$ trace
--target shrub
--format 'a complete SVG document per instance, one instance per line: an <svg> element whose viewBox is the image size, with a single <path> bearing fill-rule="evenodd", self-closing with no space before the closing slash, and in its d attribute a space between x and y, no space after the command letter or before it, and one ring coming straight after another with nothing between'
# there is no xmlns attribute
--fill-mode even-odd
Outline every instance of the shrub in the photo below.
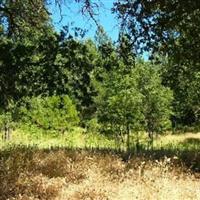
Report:
<svg viewBox="0 0 200 200"><path fill-rule="evenodd" d="M93 118L93 119L87 121L86 124L87 132L94 133L98 132L100 130L100 126L98 122L97 118Z"/></svg>
<svg viewBox="0 0 200 200"><path fill-rule="evenodd" d="M43 129L44 130L55 130L64 133L65 130L68 130L73 127L77 125L79 121L78 113L74 104L73 104L71 99L67 96L60 96L42 97L38 96L27 100L25 106L21 107L20 111L22 115L22 121L28 123L32 124L30 125L35 125L39 128Z"/></svg>

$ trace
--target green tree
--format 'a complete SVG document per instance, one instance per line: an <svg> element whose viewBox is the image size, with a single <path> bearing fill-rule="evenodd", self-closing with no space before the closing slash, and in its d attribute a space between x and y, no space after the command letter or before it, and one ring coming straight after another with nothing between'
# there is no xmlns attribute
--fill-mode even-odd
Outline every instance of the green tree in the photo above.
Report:
<svg viewBox="0 0 200 200"><path fill-rule="evenodd" d="M150 65L149 63L137 62L136 67L127 73L125 66L121 62L121 69L110 71L110 73L105 73L103 82L97 82L96 87L99 93L98 97L96 98L97 106L97 116L100 123L103 124L103 128L108 130L115 134L127 135L127 147L129 150L130 140L130 133L136 133L143 130L148 133L151 142L153 145L153 135L156 133L160 133L165 130L171 128L170 123L170 118L172 113L171 104L173 98L172 91L168 88L162 86L160 76L154 66Z"/></svg>
<svg viewBox="0 0 200 200"><path fill-rule="evenodd" d="M95 39L96 47L97 45L98 52L100 56L99 62L98 64L100 68L100 70L106 70L108 71L113 70L113 67L116 67L119 59L118 60L116 48L113 43L111 39L108 36L103 28L104 27L99 27L96 32ZM100 77L101 72L98 74L100 79L101 79L101 75Z"/></svg>
<svg viewBox="0 0 200 200"><path fill-rule="evenodd" d="M53 50L58 43L56 37L57 37L50 24L48 12L46 11L44 2L39 0L35 2L27 0L22 2L22 1L4 0L0 2L0 76L0 106L1 114L7 116L7 112L12 117L12 119L7 120L5 126L9 127L13 119L13 106L24 97L28 95L34 95L38 93L39 88L43 90L46 88L46 81L44 81L44 73L48 67L46 65L51 66L52 62L52 58L55 55Z"/></svg>
<svg viewBox="0 0 200 200"><path fill-rule="evenodd" d="M76 100L77 108L80 111L81 119L90 119L95 110L94 106L93 97L97 94L91 83L91 79L90 75L94 69L98 66L99 55L95 45L91 40L81 41L76 40L73 38L69 38L64 40L59 49L58 54L59 62L62 69L64 73L67 73L67 83L69 86L69 93L71 97Z"/></svg>
<svg viewBox="0 0 200 200"><path fill-rule="evenodd" d="M193 87L189 84L193 83L193 77L196 77L199 72L200 68L199 54L200 50L199 35L200 31L199 27L200 19L200 10L199 12L200 2L197 0L190 0L186 1L176 0L165 1L161 0L155 1L148 1L138 0L132 1L127 0L116 2L113 10L118 16L122 23L123 29L128 33L132 40L134 49L137 53L141 53L145 51L148 51L151 57L156 59L156 55L160 56L159 62L163 63L163 58L168 58L168 65L163 65L163 84L166 86L171 88L174 92L175 97L173 102L174 110L174 122L187 125L191 125L198 122L193 107L198 107L199 101L193 100L192 99L196 99L195 95L189 96L191 94L190 89ZM196 105L191 105L190 102L192 102Z"/></svg>
<svg viewBox="0 0 200 200"><path fill-rule="evenodd" d="M172 105L173 95L172 91L168 88L162 85L162 80L159 73L155 66L147 62L146 63L139 61L133 71L134 75L136 79L138 89L143 96L142 102L143 108L144 122L143 127L144 125L144 130L148 133L150 141L153 145L153 138L154 134L158 133L162 133L164 131L168 129L171 129L171 123L170 119L173 113L172 112Z"/></svg>
<svg viewBox="0 0 200 200"><path fill-rule="evenodd" d="M103 128L109 130L114 133L122 136L126 135L127 139L126 140L127 148L129 151L130 145L130 133L133 131L140 131L140 123L143 118L142 109L142 94L137 90L135 78L132 74L124 74L124 66L121 62L121 69L115 70L109 72L104 74L104 80L101 84L97 84L99 95L96 99L97 105L97 116L99 121L103 126Z"/></svg>
<svg viewBox="0 0 200 200"><path fill-rule="evenodd" d="M136 57L130 36L127 34L123 34L122 32L119 36L119 42L117 50L120 57L123 61L127 68L127 70L129 70L135 66Z"/></svg>
<svg viewBox="0 0 200 200"><path fill-rule="evenodd" d="M46 31L47 26L48 28L47 22L49 22L49 14L46 8L45 1L41 0L32 1L32 0L17 1L11 0L2 0L0 3L0 17L1 31L6 35L14 39L20 38L22 39L26 34L26 37L34 37L34 34L36 30L41 33L42 32Z"/></svg>

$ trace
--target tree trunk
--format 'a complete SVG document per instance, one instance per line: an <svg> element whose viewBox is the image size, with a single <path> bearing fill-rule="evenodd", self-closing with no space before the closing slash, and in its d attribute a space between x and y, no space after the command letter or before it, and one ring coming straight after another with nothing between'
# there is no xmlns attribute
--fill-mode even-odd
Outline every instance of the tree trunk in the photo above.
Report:
<svg viewBox="0 0 200 200"><path fill-rule="evenodd" d="M139 138L139 133L137 132L136 145L136 153L138 153L140 149Z"/></svg>
<svg viewBox="0 0 200 200"><path fill-rule="evenodd" d="M2 136L3 141L6 141L11 140L11 135L12 131L8 123L6 123L4 127L4 132Z"/></svg>
<svg viewBox="0 0 200 200"><path fill-rule="evenodd" d="M153 140L154 142L153 132L151 131L149 131L148 134L150 141L149 140L149 145L151 148L152 150L153 148Z"/></svg>
<svg viewBox="0 0 200 200"><path fill-rule="evenodd" d="M127 126L127 152L131 151L130 150L130 132L129 123Z"/></svg>

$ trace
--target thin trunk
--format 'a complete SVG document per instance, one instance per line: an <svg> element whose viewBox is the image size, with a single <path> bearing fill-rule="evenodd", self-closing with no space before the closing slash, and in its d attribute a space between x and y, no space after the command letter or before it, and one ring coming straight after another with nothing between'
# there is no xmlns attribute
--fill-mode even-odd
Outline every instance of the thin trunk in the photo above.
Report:
<svg viewBox="0 0 200 200"><path fill-rule="evenodd" d="M6 123L4 127L4 132L2 136L2 140L5 141L11 140L11 137L12 131L8 123Z"/></svg>
<svg viewBox="0 0 200 200"><path fill-rule="evenodd" d="M130 150L130 132L129 123L127 126L127 152L131 151Z"/></svg>
<svg viewBox="0 0 200 200"><path fill-rule="evenodd" d="M136 145L136 153L140 152L139 151L139 133L137 132Z"/></svg>
<svg viewBox="0 0 200 200"><path fill-rule="evenodd" d="M153 148L153 140L154 142L153 132L151 131L149 131L148 134L150 141L149 140L149 145L151 148L152 150Z"/></svg>

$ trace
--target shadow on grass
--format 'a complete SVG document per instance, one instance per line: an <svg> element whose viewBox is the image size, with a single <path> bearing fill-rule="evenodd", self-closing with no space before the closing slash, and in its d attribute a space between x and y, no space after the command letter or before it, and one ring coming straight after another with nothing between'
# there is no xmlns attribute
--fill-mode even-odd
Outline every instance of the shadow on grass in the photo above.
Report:
<svg viewBox="0 0 200 200"><path fill-rule="evenodd" d="M34 156L34 154L39 153L54 153L60 151L60 150L66 153L75 159L76 155L88 155L88 156L92 155L99 156L97 155L103 156L112 155L120 157L124 162L128 162L129 160L137 158L137 160L141 158L141 160L144 159L154 162L157 161L162 161L167 158L171 158L170 159L172 163L173 161L176 166L180 166L190 171L200 173L200 139L194 138L186 138L183 142L179 144L186 148L181 148L181 146L167 148L147 149L141 146L138 150L134 146L127 152L120 149L103 148L95 147L97 148L91 147L80 148L70 147L51 147L47 149L40 149L36 146L31 146L17 145L8 147L3 150L0 150L0 159L7 159L12 155L16 156L18 154L22 154L23 159L27 160L31 160ZM198 148L189 148L189 146L196 147Z"/></svg>
<svg viewBox="0 0 200 200"><path fill-rule="evenodd" d="M198 138L194 138L190 137L192 138L187 138L175 145L174 144L170 144L167 146L154 149L148 149L150 150L142 149L139 152L140 155L144 155L147 159L157 160L161 160L166 157L169 158L170 158L175 161L175 163L181 166L184 166L185 168L190 170L194 172L200 173L200 139Z"/></svg>
<svg viewBox="0 0 200 200"><path fill-rule="evenodd" d="M170 149L158 149L154 150L146 151L141 151L143 152L139 154L142 155L146 158L154 161L155 160L162 160L165 158L170 158L173 165L174 163L176 166L180 166L186 169L187 170L191 170L189 171L200 173L200 152L193 150L188 151L188 150Z"/></svg>
<svg viewBox="0 0 200 200"><path fill-rule="evenodd" d="M186 146L190 145L195 147L199 147L200 149L200 139L198 138L194 138L190 137L192 138L187 138L181 143Z"/></svg>

